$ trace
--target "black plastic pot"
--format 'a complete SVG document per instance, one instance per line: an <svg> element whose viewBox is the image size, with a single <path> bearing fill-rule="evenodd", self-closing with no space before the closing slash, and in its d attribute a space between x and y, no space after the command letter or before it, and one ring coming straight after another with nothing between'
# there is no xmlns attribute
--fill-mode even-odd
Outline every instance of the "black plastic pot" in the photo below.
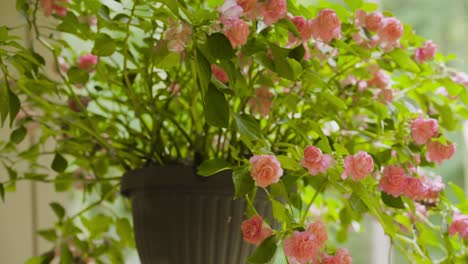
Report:
<svg viewBox="0 0 468 264"><path fill-rule="evenodd" d="M243 264L248 256L252 253L254 247L243 242L240 226L244 218L244 211L246 203L243 199L233 200L234 189L231 172L227 171L219 173L208 178L203 178L196 175L192 167L177 165L170 165L162 167L150 167L128 172L122 177L122 194L131 199L136 243L141 262L145 264ZM263 215L271 216L271 209L270 204L266 198L258 197L255 202L256 210Z"/></svg>

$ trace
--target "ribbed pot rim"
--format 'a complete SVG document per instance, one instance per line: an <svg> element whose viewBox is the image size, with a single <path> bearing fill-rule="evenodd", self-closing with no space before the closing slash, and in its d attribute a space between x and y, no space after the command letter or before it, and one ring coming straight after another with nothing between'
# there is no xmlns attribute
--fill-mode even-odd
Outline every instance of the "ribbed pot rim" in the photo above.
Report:
<svg viewBox="0 0 468 264"><path fill-rule="evenodd" d="M163 166L154 166L142 168L126 172L121 179L121 194L131 198L137 192L146 192L150 191L165 192L200 192L230 195L234 195L234 185L232 179L232 171L228 170L217 173L209 177L202 177L197 175L194 167L180 164L170 164Z"/></svg>

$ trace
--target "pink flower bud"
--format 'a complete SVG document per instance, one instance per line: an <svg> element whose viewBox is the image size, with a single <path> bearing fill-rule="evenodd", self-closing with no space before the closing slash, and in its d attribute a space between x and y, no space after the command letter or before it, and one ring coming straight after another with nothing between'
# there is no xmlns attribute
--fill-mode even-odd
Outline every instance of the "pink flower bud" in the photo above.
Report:
<svg viewBox="0 0 468 264"><path fill-rule="evenodd" d="M86 54L79 57L78 68L91 72L95 70L95 66L97 65L98 61L98 57L92 54Z"/></svg>

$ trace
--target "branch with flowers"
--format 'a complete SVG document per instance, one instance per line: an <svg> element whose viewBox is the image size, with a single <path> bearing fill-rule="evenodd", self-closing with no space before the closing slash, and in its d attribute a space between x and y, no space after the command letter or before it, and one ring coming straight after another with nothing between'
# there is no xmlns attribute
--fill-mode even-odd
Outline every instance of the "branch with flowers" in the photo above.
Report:
<svg viewBox="0 0 468 264"><path fill-rule="evenodd" d="M0 194L13 189L18 180L53 182L58 192L74 187L83 190L84 210L72 213L56 203L52 207L59 218L55 227L39 234L54 243L61 253L37 257L103 261L107 257L122 259L122 248L134 246L129 220L112 212L112 205L119 202L115 181L124 171L176 162L197 166L199 175L208 177L224 170L232 170L236 198L247 200L246 218L241 227L245 242L258 245L248 263L268 263L274 260L284 263L352 263L353 252L335 245L344 242L351 224L359 224L367 213L379 222L395 247L414 263L464 263L467 259L468 203L462 189L450 183L460 202L455 205L446 198L444 178L432 174L429 169L453 157L456 147L443 134L460 128L459 121L468 116L467 75L447 67L450 58L438 53L436 44L421 37L390 14L377 12L377 5L359 0L345 0L346 6L323 2L305 7L293 1L279 0L171 1L107 1L53 0L27 1L17 0L17 8L25 17L37 43L45 47L48 53L43 55L22 46L6 27L0 27L0 66L2 73L0 117L14 129L9 141L1 142L1 163L9 173L8 181L0 183ZM259 192L265 192L272 205L273 219L258 214L253 202ZM54 24L52 33L44 31L37 18L41 11ZM37 159L45 155L53 156L53 176ZM16 146L29 135L35 142L26 150ZM43 57L52 56L55 73L51 73ZM18 164L26 160L36 172L21 170ZM331 208L323 213L311 213L314 208ZM50 139L57 144L53 150L46 148ZM117 235L110 227L116 225Z"/></svg>

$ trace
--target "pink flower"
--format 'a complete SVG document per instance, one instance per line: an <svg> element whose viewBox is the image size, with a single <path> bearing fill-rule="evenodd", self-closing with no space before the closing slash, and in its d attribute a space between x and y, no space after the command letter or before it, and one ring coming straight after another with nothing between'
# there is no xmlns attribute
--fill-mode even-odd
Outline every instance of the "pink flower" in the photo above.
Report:
<svg viewBox="0 0 468 264"><path fill-rule="evenodd" d="M323 247L328 239L328 237L325 224L321 221L316 221L316 222L310 225L308 229L311 233L315 235L315 238L319 247Z"/></svg>
<svg viewBox="0 0 468 264"><path fill-rule="evenodd" d="M403 168L398 167L393 165L391 165L384 168L383 172L383 176L380 180L379 186L381 190L395 197L397 197L402 194L406 186L407 180L407 176Z"/></svg>
<svg viewBox="0 0 468 264"><path fill-rule="evenodd" d="M348 86L352 86L356 85L357 81L356 77L354 75L350 75L348 76L340 82L342 88L344 88Z"/></svg>
<svg viewBox="0 0 468 264"><path fill-rule="evenodd" d="M417 119L413 120L411 124L411 128L412 136L414 140L417 144L424 144L426 143L432 138L438 134L438 124L437 120L431 118L425 119L424 119L421 114Z"/></svg>
<svg viewBox="0 0 468 264"><path fill-rule="evenodd" d="M384 16L379 12L373 12L375 13L368 14L366 17L365 22L365 26L367 30L375 32L379 30L383 25Z"/></svg>
<svg viewBox="0 0 468 264"><path fill-rule="evenodd" d="M250 13L250 12L254 11L257 5L257 0L237 0L237 4L242 7L244 14L246 13Z"/></svg>
<svg viewBox="0 0 468 264"><path fill-rule="evenodd" d="M397 43L402 36L404 30L403 26L399 20L393 17L388 17L383 19L381 27L378 29L377 34L382 42L386 43L391 44Z"/></svg>
<svg viewBox="0 0 468 264"><path fill-rule="evenodd" d="M248 23L241 19L238 19L231 22L231 26L226 29L225 32L226 37L228 38L233 48L244 45L247 41L250 31Z"/></svg>
<svg viewBox="0 0 468 264"><path fill-rule="evenodd" d="M417 49L416 50L414 56L416 61L422 63L429 60L433 59L435 57L437 50L437 46L431 41L427 41L423 46Z"/></svg>
<svg viewBox="0 0 468 264"><path fill-rule="evenodd" d="M254 180L258 186L265 188L269 186L270 184L278 182L280 178L283 174L283 170L281 167L281 165L275 156L271 155L256 155L250 158L250 162L252 167L251 170L251 175Z"/></svg>
<svg viewBox="0 0 468 264"><path fill-rule="evenodd" d="M221 14L220 20L223 25L227 27L231 26L233 21L238 20L240 16L241 16L243 12L243 8L235 1L237 0L225 0L225 1L222 6L218 8L218 10Z"/></svg>
<svg viewBox="0 0 468 264"><path fill-rule="evenodd" d="M371 86L373 86L381 89L385 89L389 87L391 83L391 78L385 71L381 70L377 70L373 72L373 77L372 79L368 81L368 85Z"/></svg>
<svg viewBox="0 0 468 264"><path fill-rule="evenodd" d="M455 213L451 224L448 229L448 231L451 236L455 236L457 234L463 239L468 239L468 215L464 215L459 213Z"/></svg>
<svg viewBox="0 0 468 264"><path fill-rule="evenodd" d="M426 158L428 162L435 162L439 165L441 165L444 160L446 160L451 159L455 152L456 148L454 144L453 143L449 143L445 145L437 141L432 141L427 144Z"/></svg>
<svg viewBox="0 0 468 264"><path fill-rule="evenodd" d="M348 250L340 247L334 256L324 256L321 264L352 264L353 262L353 260Z"/></svg>
<svg viewBox="0 0 468 264"><path fill-rule="evenodd" d="M356 181L364 179L367 175L371 174L374 168L374 163L372 158L367 152L361 151L356 154L345 157L344 162L344 171L341 177L344 179L350 176Z"/></svg>
<svg viewBox="0 0 468 264"><path fill-rule="evenodd" d="M86 109L89 103L92 99L91 97L87 96L79 96L79 98L78 98L80 102L79 102L73 98L69 98L68 103L69 108L73 111L78 113L84 111L82 110Z"/></svg>
<svg viewBox="0 0 468 264"><path fill-rule="evenodd" d="M320 11L317 18L311 21L312 34L314 38L319 39L326 43L327 43L334 39L339 39L341 36L341 23L335 11L330 9L324 9Z"/></svg>
<svg viewBox="0 0 468 264"><path fill-rule="evenodd" d="M188 25L182 22L172 21L174 20L169 19L169 24L168 28L165 32L164 39L168 41L167 46L168 50L172 52L179 53L183 52L189 42L191 38L192 32L192 28Z"/></svg>
<svg viewBox="0 0 468 264"><path fill-rule="evenodd" d="M301 162L301 165L307 169L308 169L309 173L313 176L317 175L320 171L320 173L325 173L328 168L330 167L333 162L333 158L331 155L327 154L323 154L321 150L318 148L314 146L309 146L304 149L304 156Z"/></svg>
<svg viewBox="0 0 468 264"><path fill-rule="evenodd" d="M64 3L68 3L70 1L68 0L40 0L41 2L40 4L44 11L44 15L47 17L54 13L59 16L62 17L66 16L68 10Z"/></svg>
<svg viewBox="0 0 468 264"><path fill-rule="evenodd" d="M393 100L393 90L391 89L386 88L384 89L379 90L378 95L379 99L384 102L392 102Z"/></svg>
<svg viewBox="0 0 468 264"><path fill-rule="evenodd" d="M299 32L301 37L303 41L305 41L309 40L312 36L312 29L311 22L306 20L305 18L300 16L296 16L296 17L291 18L291 20L294 24Z"/></svg>
<svg viewBox="0 0 468 264"><path fill-rule="evenodd" d="M227 83L229 80L229 78L227 74L222 68L215 64L211 64L211 71L212 73L219 81L223 83Z"/></svg>
<svg viewBox="0 0 468 264"><path fill-rule="evenodd" d="M273 25L271 24L275 23L286 16L287 12L287 5L286 0L267 0L260 8L260 12L264 18L264 23L268 26Z"/></svg>
<svg viewBox="0 0 468 264"><path fill-rule="evenodd" d="M261 244L261 242L272 234L272 230L270 228L263 226L263 220L261 216L257 215L255 215L249 219L242 222L241 227L242 232L244 241L251 244L257 245Z"/></svg>
<svg viewBox="0 0 468 264"><path fill-rule="evenodd" d="M364 27L365 25L367 13L364 10L360 9L355 12L355 21L356 25L360 27Z"/></svg>
<svg viewBox="0 0 468 264"><path fill-rule="evenodd" d="M414 222L418 221L418 219L425 218L427 219L429 216L429 212L428 212L426 207L423 205L419 203L416 202L414 203L415 207L415 214L411 213L413 212L408 212L408 215L411 221Z"/></svg>
<svg viewBox="0 0 468 264"><path fill-rule="evenodd" d="M426 189L423 199L424 202L427 203L431 204L438 203L439 199L440 192L445 189L445 185L442 180L443 179L439 176L438 176L433 179L431 179L425 176L424 175L421 179L421 180Z"/></svg>
<svg viewBox="0 0 468 264"><path fill-rule="evenodd" d="M258 113L263 116L267 116L270 112L271 107L272 103L272 99L274 95L267 87L262 87L257 89L256 88L255 94L256 92L256 97L249 100L249 104L252 108L253 113Z"/></svg>
<svg viewBox="0 0 468 264"><path fill-rule="evenodd" d="M415 201L419 201L423 199L425 197L427 189L427 185L426 187L422 182L421 179L414 177L408 177L404 191L403 190L404 195L411 199Z"/></svg>
<svg viewBox="0 0 468 264"><path fill-rule="evenodd" d="M94 71L95 67L95 66L98 62L98 58L96 55L90 54L86 54L79 57L78 68L89 71L90 72Z"/></svg>
<svg viewBox="0 0 468 264"><path fill-rule="evenodd" d="M64 73L67 73L70 67L70 66L67 62L64 57L60 56L57 58L58 66L59 70Z"/></svg>
<svg viewBox="0 0 468 264"><path fill-rule="evenodd" d="M315 239L315 237L311 232L307 231L301 232L295 230L292 235L284 240L284 253L288 258L290 263L297 264L295 263L305 264L311 261L316 258L319 250L319 247Z"/></svg>
<svg viewBox="0 0 468 264"><path fill-rule="evenodd" d="M456 72L451 78L454 82L468 87L468 74L467 74L463 72Z"/></svg>

